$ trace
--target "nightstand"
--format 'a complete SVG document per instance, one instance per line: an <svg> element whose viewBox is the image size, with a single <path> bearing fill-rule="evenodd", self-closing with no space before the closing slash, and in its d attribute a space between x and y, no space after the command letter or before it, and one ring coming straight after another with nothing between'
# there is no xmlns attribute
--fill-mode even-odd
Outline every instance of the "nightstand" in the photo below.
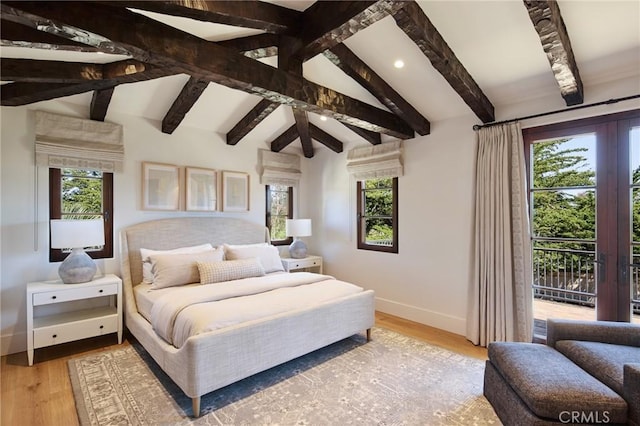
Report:
<svg viewBox="0 0 640 426"><path fill-rule="evenodd" d="M300 259L288 258L282 258L282 263L285 271L290 272L297 270L316 269L318 273L322 274L323 268L323 260L321 256L310 255L305 258Z"/></svg>
<svg viewBox="0 0 640 426"><path fill-rule="evenodd" d="M109 274L86 283L74 284L64 284L61 280L51 281L33 282L27 284L27 352L29 365L33 365L34 349L117 332L118 343L122 343L122 280L113 274ZM86 305L98 305L87 309ZM83 305L79 306L80 301L84 301Z"/></svg>

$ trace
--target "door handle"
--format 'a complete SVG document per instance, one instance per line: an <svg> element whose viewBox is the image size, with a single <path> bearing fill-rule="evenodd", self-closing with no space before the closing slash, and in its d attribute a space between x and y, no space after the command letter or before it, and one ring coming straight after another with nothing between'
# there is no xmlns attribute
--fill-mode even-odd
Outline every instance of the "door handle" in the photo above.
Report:
<svg viewBox="0 0 640 426"><path fill-rule="evenodd" d="M623 255L622 257L621 255L621 262L620 269L621 267L620 274L620 280L622 283L626 283L628 279L628 273L630 265L629 265L627 256Z"/></svg>

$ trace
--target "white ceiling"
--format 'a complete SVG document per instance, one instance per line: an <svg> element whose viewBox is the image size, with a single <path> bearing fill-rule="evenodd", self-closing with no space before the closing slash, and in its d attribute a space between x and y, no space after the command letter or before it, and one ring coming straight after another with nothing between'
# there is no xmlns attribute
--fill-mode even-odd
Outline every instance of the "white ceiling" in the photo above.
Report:
<svg viewBox="0 0 640 426"><path fill-rule="evenodd" d="M482 90L495 107L545 96L561 96L535 30L521 1L471 1L417 1ZM558 0L570 38L586 94L593 85L636 76L640 80L640 1L576 1ZM469 114L471 111L420 51L396 25L392 17L387 17L347 39L344 43L431 122ZM224 134L259 101L259 97L211 83L181 124ZM161 121L188 78L185 74L155 80L117 86L108 110ZM323 56L319 55L304 64L304 77L380 108L384 108L375 98ZM144 14L211 41L215 41L256 34L261 31L244 29L145 12ZM26 58L103 63L123 59L122 56L3 47L0 51L1 58ZM246 137L272 140L295 122L288 107L280 107ZM310 114L310 121L344 142L361 139L335 120L321 121L315 114ZM272 3L302 11L314 1L279 0ZM91 93L69 97L67 101L89 106ZM393 64L396 59L403 59L406 65L401 69L394 69ZM275 67L276 57L264 61Z"/></svg>

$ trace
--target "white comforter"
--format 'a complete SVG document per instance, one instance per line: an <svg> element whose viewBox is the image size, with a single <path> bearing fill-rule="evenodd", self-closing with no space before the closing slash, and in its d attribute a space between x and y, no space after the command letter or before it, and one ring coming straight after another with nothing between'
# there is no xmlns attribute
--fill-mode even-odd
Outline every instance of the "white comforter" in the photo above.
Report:
<svg viewBox="0 0 640 426"><path fill-rule="evenodd" d="M304 272L275 274L220 283L189 287L176 287L176 290L159 298L153 305L151 312L151 321L156 333L169 343L178 348L191 336L241 323L321 303L363 291L361 287L335 279L330 276Z"/></svg>

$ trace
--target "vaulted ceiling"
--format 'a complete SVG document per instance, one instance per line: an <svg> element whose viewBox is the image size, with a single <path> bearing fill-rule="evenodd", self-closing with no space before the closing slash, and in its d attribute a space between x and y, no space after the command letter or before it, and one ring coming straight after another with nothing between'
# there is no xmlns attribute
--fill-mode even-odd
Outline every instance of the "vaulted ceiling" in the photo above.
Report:
<svg viewBox="0 0 640 426"><path fill-rule="evenodd" d="M567 106L582 104L588 86L640 74L640 5L636 1L570 2L541 1L505 2L470 1L197 1L1 2L1 105L10 107L64 97L88 105L91 119L104 120L110 110L161 120L159 131L171 134L184 124L223 134L231 146L258 134L277 152L298 141L306 157L312 157L317 148L342 152L344 141L356 139L375 144L389 138L407 139L430 133L431 122L471 112L483 123L495 121L495 103L506 104L555 92ZM392 64L400 58L406 66L397 70Z"/></svg>

